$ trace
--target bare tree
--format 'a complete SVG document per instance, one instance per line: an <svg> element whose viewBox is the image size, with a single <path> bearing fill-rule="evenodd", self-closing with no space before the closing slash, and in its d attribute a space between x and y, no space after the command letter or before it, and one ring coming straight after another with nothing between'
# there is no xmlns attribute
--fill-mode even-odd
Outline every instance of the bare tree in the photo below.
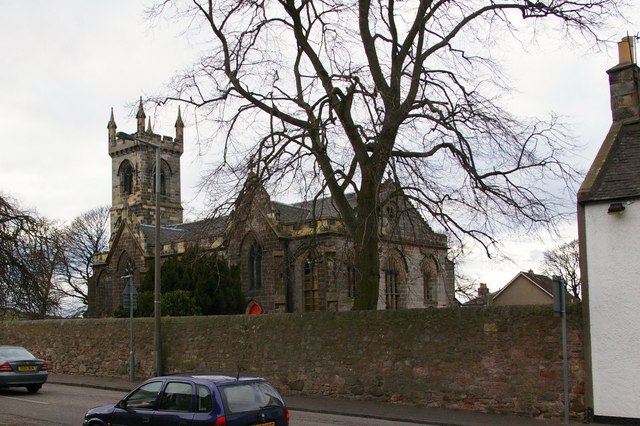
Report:
<svg viewBox="0 0 640 426"><path fill-rule="evenodd" d="M13 280L16 274L24 275L28 275L30 271L27 264L23 262L19 255L19 249L24 237L34 231L36 222L34 217L20 209L15 201L0 195L0 306L5 307L11 307L12 295L12 288L15 284Z"/></svg>
<svg viewBox="0 0 640 426"><path fill-rule="evenodd" d="M562 36L577 33L598 41L595 31L617 8L616 0L551 0L547 2L470 0L377 1L363 0L203 0L179 1L160 0L149 14L186 18L199 37L205 37L206 51L194 67L175 77L173 95L158 97L157 102L177 100L193 105L216 126L214 141L222 159L209 180L219 188L228 176L242 179L249 171L273 185L299 184L310 198L329 192L354 243L357 297L353 309L376 309L380 269L379 240L382 182L388 179L424 213L457 239L473 239L490 252L498 232L519 227L552 226L560 203L549 183L559 180L564 187L572 185L575 171L562 160L568 145L557 120L519 120L500 107L495 95L506 91L498 69L490 54L490 47L498 44L500 36L518 36L517 21L523 20L537 27L552 23ZM347 193L356 193L357 203L351 203Z"/></svg>
<svg viewBox="0 0 640 426"><path fill-rule="evenodd" d="M579 301L581 298L581 281L579 263L579 247L578 240L575 239L570 242L563 244L552 250L545 251L542 267L545 274L549 276L560 276L565 280L567 287L567 291Z"/></svg>
<svg viewBox="0 0 640 426"><path fill-rule="evenodd" d="M65 255L59 272L64 278L64 283L59 290L66 296L82 304L81 310L85 310L88 303L87 283L93 273L92 266L92 257L96 254L107 250L109 239L109 206L101 206L85 212L74 219L63 231Z"/></svg>
<svg viewBox="0 0 640 426"><path fill-rule="evenodd" d="M8 293L10 298L9 305L20 312L36 319L43 319L50 315L60 316L60 305L61 297L59 276L57 272L64 259L64 249L60 231L56 225L46 219L38 218L30 232L21 235L15 251L17 262L14 266L10 267L11 284Z"/></svg>

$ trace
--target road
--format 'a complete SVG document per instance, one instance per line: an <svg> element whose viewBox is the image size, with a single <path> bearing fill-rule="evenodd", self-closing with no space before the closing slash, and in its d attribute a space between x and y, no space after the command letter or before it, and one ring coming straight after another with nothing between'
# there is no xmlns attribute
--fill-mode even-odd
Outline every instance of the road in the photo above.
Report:
<svg viewBox="0 0 640 426"><path fill-rule="evenodd" d="M124 394L123 392L52 384L45 384L37 394L30 394L21 388L11 389L0 389L0 426L40 426L46 424L65 426L80 426L85 412L89 408L118 401ZM298 411L291 411L291 426L322 426L329 425L352 426L403 426L416 425L413 423L404 423L365 418Z"/></svg>

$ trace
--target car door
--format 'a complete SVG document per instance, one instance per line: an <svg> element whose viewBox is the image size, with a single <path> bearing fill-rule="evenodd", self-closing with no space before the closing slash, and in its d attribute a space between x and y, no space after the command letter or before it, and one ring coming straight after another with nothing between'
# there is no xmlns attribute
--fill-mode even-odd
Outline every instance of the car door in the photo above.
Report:
<svg viewBox="0 0 640 426"><path fill-rule="evenodd" d="M278 393L269 385L263 382L243 383L239 382L232 385L221 386L220 389L225 405L226 420L228 425L237 426L284 426L286 423L286 409L284 403Z"/></svg>
<svg viewBox="0 0 640 426"><path fill-rule="evenodd" d="M153 426L191 426L194 415L194 387L190 382L177 380L169 380L161 393L159 402L156 410L153 414Z"/></svg>
<svg viewBox="0 0 640 426"><path fill-rule="evenodd" d="M163 384L163 380L159 380L146 383L133 391L122 400L116 407L112 415L112 426L120 425L135 426L152 426L156 403Z"/></svg>

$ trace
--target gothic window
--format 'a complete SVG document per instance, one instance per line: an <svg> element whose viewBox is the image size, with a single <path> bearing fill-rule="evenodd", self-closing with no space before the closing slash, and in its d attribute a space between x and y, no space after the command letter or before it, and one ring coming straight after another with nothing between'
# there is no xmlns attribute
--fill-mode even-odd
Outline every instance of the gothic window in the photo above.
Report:
<svg viewBox="0 0 640 426"><path fill-rule="evenodd" d="M169 166L163 161L160 172L160 195L167 195L167 186L168 178L171 174ZM153 192L156 193L156 178L155 169L154 167L152 179L153 183Z"/></svg>
<svg viewBox="0 0 640 426"><path fill-rule="evenodd" d="M352 265L348 265L347 268L348 291L348 297L353 298L355 298L356 290L356 270L354 266Z"/></svg>
<svg viewBox="0 0 640 426"><path fill-rule="evenodd" d="M121 164L118 173L120 177L120 193L128 195L133 193L134 185L134 168L128 160L124 160Z"/></svg>
<svg viewBox="0 0 640 426"><path fill-rule="evenodd" d="M317 262L313 259L307 258L304 265L304 289L305 311L319 311L319 291L318 268Z"/></svg>
<svg viewBox="0 0 640 426"><path fill-rule="evenodd" d="M426 302L437 302L437 283L438 267L436 262L433 258L425 259L422 270L423 278L424 298Z"/></svg>
<svg viewBox="0 0 640 426"><path fill-rule="evenodd" d="M250 246L248 256L248 263L249 285L249 289L258 289L262 288L263 284L263 270L262 266L263 252L261 245L254 241L252 245Z"/></svg>
<svg viewBox="0 0 640 426"><path fill-rule="evenodd" d="M134 263L126 251L123 251L119 257L117 267L118 272L124 275L132 274L134 270Z"/></svg>
<svg viewBox="0 0 640 426"><path fill-rule="evenodd" d="M400 274L398 264L394 259L389 259L384 267L385 287L385 293L386 309L398 309L400 300L399 285L399 276Z"/></svg>

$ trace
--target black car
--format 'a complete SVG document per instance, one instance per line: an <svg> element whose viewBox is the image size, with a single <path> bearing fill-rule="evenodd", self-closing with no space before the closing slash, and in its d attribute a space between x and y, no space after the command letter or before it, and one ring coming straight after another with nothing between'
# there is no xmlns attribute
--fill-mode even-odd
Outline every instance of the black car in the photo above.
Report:
<svg viewBox="0 0 640 426"><path fill-rule="evenodd" d="M48 377L48 364L44 360L39 359L26 349L20 346L1 345L0 348L0 388L7 387L26 387L30 393L34 393L38 391L46 381Z"/></svg>
<svg viewBox="0 0 640 426"><path fill-rule="evenodd" d="M290 415L282 397L265 379L257 377L235 377L227 375L203 374L187 374L156 377L146 381L132 391L116 404L93 408L85 414L83 426L130 425L145 425L164 426L175 425L194 426L198 425L217 426L288 426Z"/></svg>

